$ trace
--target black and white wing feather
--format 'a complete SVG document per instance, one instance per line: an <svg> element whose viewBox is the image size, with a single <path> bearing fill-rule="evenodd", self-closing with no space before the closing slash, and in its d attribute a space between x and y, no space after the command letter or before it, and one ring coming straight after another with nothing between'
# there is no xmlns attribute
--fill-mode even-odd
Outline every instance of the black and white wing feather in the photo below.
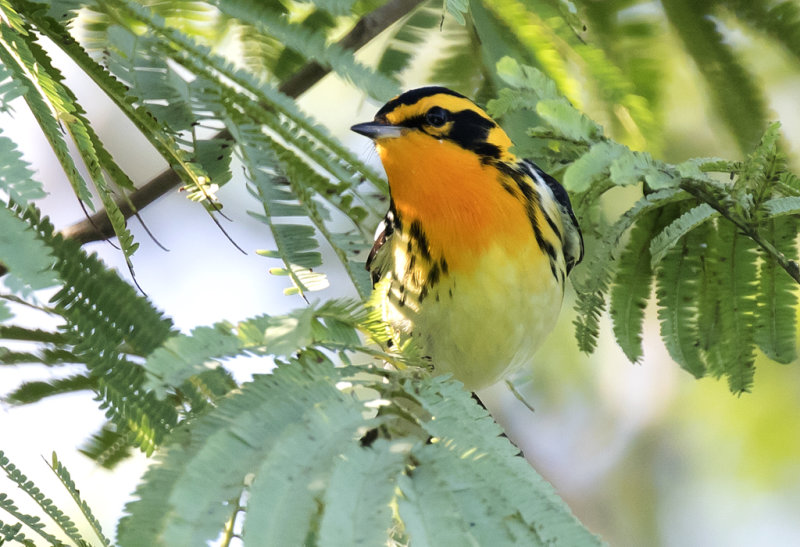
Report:
<svg viewBox="0 0 800 547"><path fill-rule="evenodd" d="M395 215L391 206L385 217L379 224L376 230L373 247L371 249L366 262L366 269L370 272L373 285L377 284L390 267L386 257L390 245L387 245L395 231Z"/></svg>
<svg viewBox="0 0 800 547"><path fill-rule="evenodd" d="M568 194L563 186L555 179L529 160L522 160L523 167L538 183L546 185L549 189L557 205L563 223L562 245L566 266L567 274L584 258L584 247L582 235L579 225L572 209Z"/></svg>

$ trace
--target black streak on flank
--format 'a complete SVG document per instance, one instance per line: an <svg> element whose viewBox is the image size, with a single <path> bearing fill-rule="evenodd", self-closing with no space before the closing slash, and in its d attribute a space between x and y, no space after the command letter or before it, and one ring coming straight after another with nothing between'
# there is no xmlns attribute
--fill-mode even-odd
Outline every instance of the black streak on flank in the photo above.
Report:
<svg viewBox="0 0 800 547"><path fill-rule="evenodd" d="M411 223L409 234L411 238L417 242L421 256L427 261L431 261L430 249L428 241L421 224L417 219Z"/></svg>
<svg viewBox="0 0 800 547"><path fill-rule="evenodd" d="M546 211L542 208L542 213L551 229L556 236L558 240L562 240L563 238L560 230L555 223L555 222Z"/></svg>
<svg viewBox="0 0 800 547"><path fill-rule="evenodd" d="M436 285L439 281L440 277L440 269L438 264L434 264L430 271L428 275L427 285L432 287Z"/></svg>
<svg viewBox="0 0 800 547"><path fill-rule="evenodd" d="M509 193L512 197L517 198L517 194L513 186L509 183L505 177L499 177L500 181L501 184L504 190Z"/></svg>
<svg viewBox="0 0 800 547"><path fill-rule="evenodd" d="M518 178L514 178L525 199L526 211L533 230L537 243L541 250L547 254L550 260L553 271L553 275L558 278L555 268L555 263L557 263L557 252L553 245L545 239L542 233L542 229L539 225L536 213L538 206L538 196L533 187ZM542 214L548 222L556 235L560 234L551 218L542 210Z"/></svg>
<svg viewBox="0 0 800 547"><path fill-rule="evenodd" d="M550 242L546 240L542 240L540 245L547 254L551 261L551 262L555 263L557 260L557 253L555 248Z"/></svg>

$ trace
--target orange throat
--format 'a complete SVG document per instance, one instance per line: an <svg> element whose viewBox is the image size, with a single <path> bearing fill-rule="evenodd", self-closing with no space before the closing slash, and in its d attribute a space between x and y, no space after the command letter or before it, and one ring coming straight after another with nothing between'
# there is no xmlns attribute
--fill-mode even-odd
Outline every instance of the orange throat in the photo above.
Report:
<svg viewBox="0 0 800 547"><path fill-rule="evenodd" d="M400 138L386 139L378 142L377 148L388 177L392 199L404 229L416 221L423 227L432 257L445 257L452 270L469 270L474 265L477 257L494 244L503 244L511 251L532 239L533 235L523 202L504 188L501 179L502 175L496 168L482 163L476 154L446 140L438 140L426 135L408 134Z"/></svg>

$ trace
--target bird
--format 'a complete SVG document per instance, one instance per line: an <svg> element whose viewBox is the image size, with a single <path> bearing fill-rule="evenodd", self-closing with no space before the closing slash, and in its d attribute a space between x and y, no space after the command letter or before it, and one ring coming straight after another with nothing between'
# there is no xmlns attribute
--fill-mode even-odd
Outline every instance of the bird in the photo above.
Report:
<svg viewBox="0 0 800 547"><path fill-rule="evenodd" d="M372 121L353 125L350 130L372 139L387 176L390 196L388 211L379 226L365 265L370 272L384 319L392 328L396 344L412 344L437 375L449 373L472 392L509 377L533 361L534 353L555 325L561 307L567 277L584 255L583 237L564 186L531 161L515 156L509 136L480 106L462 94L441 86L427 86L403 92L381 107Z"/></svg>

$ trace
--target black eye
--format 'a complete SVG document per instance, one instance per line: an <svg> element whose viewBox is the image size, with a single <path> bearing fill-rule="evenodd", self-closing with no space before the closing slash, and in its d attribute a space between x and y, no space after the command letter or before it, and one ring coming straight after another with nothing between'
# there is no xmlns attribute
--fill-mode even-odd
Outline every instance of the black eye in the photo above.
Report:
<svg viewBox="0 0 800 547"><path fill-rule="evenodd" d="M437 127L442 127L448 122L450 113L446 110L440 107L431 107L426 114L426 121L430 126Z"/></svg>

